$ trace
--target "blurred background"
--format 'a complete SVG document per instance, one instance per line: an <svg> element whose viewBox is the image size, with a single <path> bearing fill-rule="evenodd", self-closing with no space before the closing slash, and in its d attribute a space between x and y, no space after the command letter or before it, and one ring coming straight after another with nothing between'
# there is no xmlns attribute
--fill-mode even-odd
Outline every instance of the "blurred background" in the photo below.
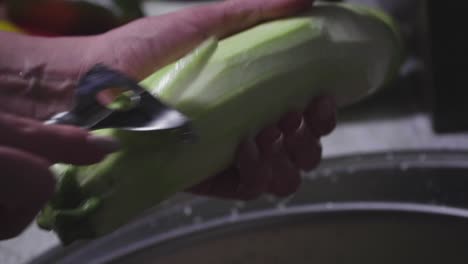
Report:
<svg viewBox="0 0 468 264"><path fill-rule="evenodd" d="M463 28L464 8L458 3L445 4L441 1L397 0L350 0L345 2L358 3L383 9L397 19L404 35L407 54L398 79L388 88L351 107L340 110L338 128L323 141L324 161L319 169L307 176L313 180L306 184L298 195L309 204L327 204L331 202L356 201L416 202L423 205L437 204L462 209L467 206L466 163L468 144L468 91L465 87L466 51L466 33ZM8 8L3 10L9 24L0 24L6 30L15 27L26 33L51 36L97 34L142 16L157 15L175 11L188 6L202 4L210 1L126 1L122 0L68 1L7 0ZM58 241L54 235L39 230L33 225L19 237L8 241L0 242L0 263L22 263L34 259L45 251L58 245ZM215 203L207 208L233 208L231 204L219 204L215 201L204 202ZM194 207L189 207L184 203L181 210L191 215ZM466 232L466 225L461 225L453 234ZM83 250L89 256L97 253L88 249ZM362 243L369 243L371 237L364 237ZM131 244L135 241L123 239L124 243ZM78 23L84 16L87 23ZM173 206L165 205L164 210ZM371 174L367 168L373 168ZM106 244L95 244L102 247ZM415 235L421 237L421 233Z"/></svg>

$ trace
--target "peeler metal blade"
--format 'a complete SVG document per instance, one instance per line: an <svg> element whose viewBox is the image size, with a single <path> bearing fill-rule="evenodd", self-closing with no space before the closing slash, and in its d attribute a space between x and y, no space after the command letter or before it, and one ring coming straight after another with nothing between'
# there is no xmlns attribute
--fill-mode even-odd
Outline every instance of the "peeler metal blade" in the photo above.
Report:
<svg viewBox="0 0 468 264"><path fill-rule="evenodd" d="M177 130L187 137L195 136L191 124L191 120L186 116L180 112L164 103L143 88L134 80L117 71L108 68L102 65L96 65L80 79L75 95L74 104L70 111L57 114L44 123L49 124L60 124L71 125L93 130L107 128L114 128L133 131L146 131ZM112 100L119 96L126 99L128 106L119 108L112 108L110 104Z"/></svg>

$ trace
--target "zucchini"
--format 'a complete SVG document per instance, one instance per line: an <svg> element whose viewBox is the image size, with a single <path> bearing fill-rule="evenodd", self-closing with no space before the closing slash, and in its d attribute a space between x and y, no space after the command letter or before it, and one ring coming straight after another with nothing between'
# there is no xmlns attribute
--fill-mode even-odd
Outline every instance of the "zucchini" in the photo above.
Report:
<svg viewBox="0 0 468 264"><path fill-rule="evenodd" d="M291 17L266 22L219 41L212 37L184 57L156 72L141 82L152 93L191 118L198 137L194 142L181 142L178 131L156 132L131 132L114 129L99 130L95 133L114 136L122 142L123 150L111 155L97 165L84 166L57 165L55 169L58 180L56 195L45 207L37 219L40 227L55 231L65 244L81 239L99 237L115 230L172 195L217 173L228 166L232 162L238 143L244 138L255 133L264 126L275 121L288 110L300 110L315 96L326 93L334 95L340 107L355 103L383 87L396 76L402 59L403 48L399 31L392 18L377 10L346 4L317 4L310 11Z"/></svg>

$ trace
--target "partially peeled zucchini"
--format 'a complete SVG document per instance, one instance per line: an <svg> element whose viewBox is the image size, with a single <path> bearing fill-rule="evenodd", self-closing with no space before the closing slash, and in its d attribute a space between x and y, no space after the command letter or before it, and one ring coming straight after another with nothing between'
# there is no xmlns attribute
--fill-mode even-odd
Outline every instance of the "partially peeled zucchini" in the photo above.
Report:
<svg viewBox="0 0 468 264"><path fill-rule="evenodd" d="M380 11L351 5L335 4L318 4L308 12L297 16L264 23L222 40L210 39L178 61L160 70L141 82L145 87L164 101L191 117L198 139L194 142L182 142L177 132L127 132L109 129L95 132L119 138L123 145L123 150L108 157L99 164L81 167L58 164L56 170L59 181L56 195L44 209L38 219L40 227L54 230L65 244L83 238L94 238L111 232L172 195L209 177L224 169L232 162L238 143L244 138L255 133L264 126L275 121L287 111L300 109L315 96L324 93L335 95L340 106L351 104L382 88L396 76L402 56L402 46L398 30L392 19Z"/></svg>

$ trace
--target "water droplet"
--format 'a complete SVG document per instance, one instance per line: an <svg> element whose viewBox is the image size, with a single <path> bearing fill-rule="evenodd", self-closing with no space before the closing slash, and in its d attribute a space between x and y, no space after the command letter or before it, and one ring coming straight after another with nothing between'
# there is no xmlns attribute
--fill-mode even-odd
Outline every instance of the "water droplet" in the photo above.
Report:
<svg viewBox="0 0 468 264"><path fill-rule="evenodd" d="M317 180L315 179L319 178L319 174L316 172L311 172L307 173L301 174L303 176L300 176L304 179L309 180Z"/></svg>
<svg viewBox="0 0 468 264"><path fill-rule="evenodd" d="M183 212L186 216L190 216L192 213L192 207L190 206L185 206L183 210Z"/></svg>
<svg viewBox="0 0 468 264"><path fill-rule="evenodd" d="M400 166L400 170L403 171L407 171L410 167L411 166L407 163L401 163Z"/></svg>
<svg viewBox="0 0 468 264"><path fill-rule="evenodd" d="M285 197L287 198L282 199L282 202L286 204L290 202L295 196L294 195L290 195L290 196Z"/></svg>
<svg viewBox="0 0 468 264"><path fill-rule="evenodd" d="M286 204L283 202L281 202L277 204L277 209L281 211L285 210L286 208Z"/></svg>
<svg viewBox="0 0 468 264"><path fill-rule="evenodd" d="M276 198L272 195L266 195L265 197L266 201L270 203L274 203L276 202Z"/></svg>
<svg viewBox="0 0 468 264"><path fill-rule="evenodd" d="M234 221L238 219L239 217L239 212L237 208L232 208L231 211L231 216L230 214L231 220L233 220Z"/></svg>
<svg viewBox="0 0 468 264"><path fill-rule="evenodd" d="M237 201L236 203L235 201L235 206L238 208L244 208L245 206L245 202L241 201Z"/></svg>

